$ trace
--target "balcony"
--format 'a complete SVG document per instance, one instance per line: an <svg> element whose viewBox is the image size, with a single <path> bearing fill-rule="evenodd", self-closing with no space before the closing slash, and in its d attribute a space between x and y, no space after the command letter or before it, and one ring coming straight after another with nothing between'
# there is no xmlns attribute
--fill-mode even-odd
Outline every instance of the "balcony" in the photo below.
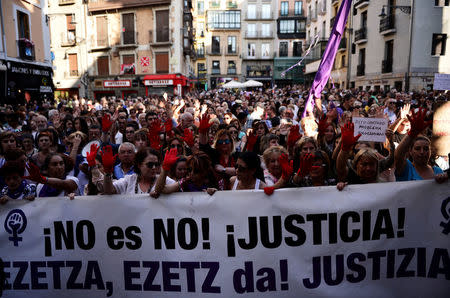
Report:
<svg viewBox="0 0 450 298"><path fill-rule="evenodd" d="M226 8L229 9L234 9L238 8L238 5L236 1L227 1Z"/></svg>
<svg viewBox="0 0 450 298"><path fill-rule="evenodd" d="M60 6L65 5L75 4L76 0L58 0L58 3Z"/></svg>
<svg viewBox="0 0 450 298"><path fill-rule="evenodd" d="M357 76L364 76L365 74L365 64L361 65L357 65Z"/></svg>
<svg viewBox="0 0 450 298"><path fill-rule="evenodd" d="M364 27L360 29L355 31L355 43L358 44L364 43L367 42L367 29L368 28Z"/></svg>
<svg viewBox="0 0 450 298"><path fill-rule="evenodd" d="M220 8L220 0L215 0L217 1L209 1L209 8L214 8L212 9L216 8Z"/></svg>
<svg viewBox="0 0 450 298"><path fill-rule="evenodd" d="M200 59L205 58L205 53L204 49L201 50L197 49L196 54L197 58Z"/></svg>
<svg viewBox="0 0 450 298"><path fill-rule="evenodd" d="M311 51L310 58L310 62L313 62L322 59L323 54L325 51L326 46L328 42L328 39L322 39L320 40L319 40L317 45ZM309 48L309 45L308 46Z"/></svg>
<svg viewBox="0 0 450 298"><path fill-rule="evenodd" d="M339 45L338 50L339 51L345 51L347 47L347 38L342 38Z"/></svg>
<svg viewBox="0 0 450 298"><path fill-rule="evenodd" d="M21 59L28 60L35 60L35 47L33 42L25 38L22 38L17 41L18 42L19 52L19 56Z"/></svg>
<svg viewBox="0 0 450 298"><path fill-rule="evenodd" d="M319 2L318 13L320 15L325 15L327 10L326 9L326 1L323 0L323 2L322 0L320 4Z"/></svg>
<svg viewBox="0 0 450 298"><path fill-rule="evenodd" d="M66 72L68 71L64 72L64 76L65 78L78 77L79 73L78 70L69 70L71 71Z"/></svg>
<svg viewBox="0 0 450 298"><path fill-rule="evenodd" d="M255 38L262 39L273 39L274 37L273 31L246 31L245 34L245 38L248 39L257 39Z"/></svg>
<svg viewBox="0 0 450 298"><path fill-rule="evenodd" d="M252 14L247 11L247 13L245 16L245 20L249 21L264 20L271 20L275 17L273 17L273 13L272 11L266 12L258 11Z"/></svg>
<svg viewBox="0 0 450 298"><path fill-rule="evenodd" d="M74 36L70 36L66 33L62 32L64 33L61 33L61 47L68 47L75 46L76 44L76 38Z"/></svg>
<svg viewBox="0 0 450 298"><path fill-rule="evenodd" d="M198 78L206 78L207 72L207 70L205 69L199 69L198 72Z"/></svg>
<svg viewBox="0 0 450 298"><path fill-rule="evenodd" d="M239 53L239 47L236 46L234 50L234 51L230 48L227 46L225 47L223 53L224 51L225 55L232 56L237 56Z"/></svg>
<svg viewBox="0 0 450 298"><path fill-rule="evenodd" d="M212 68L211 70L211 74L214 75L219 75L221 74L220 67L219 69L217 68Z"/></svg>
<svg viewBox="0 0 450 298"><path fill-rule="evenodd" d="M213 56L218 56L222 55L222 53L220 47L208 47L207 50L207 54Z"/></svg>
<svg viewBox="0 0 450 298"><path fill-rule="evenodd" d="M357 0L354 5L355 10L356 9L363 8L369 5L369 0Z"/></svg>
<svg viewBox="0 0 450 298"><path fill-rule="evenodd" d="M282 18L302 17L304 17L304 11L302 10L298 11L292 10L282 11L284 10L279 10L279 17Z"/></svg>
<svg viewBox="0 0 450 298"><path fill-rule="evenodd" d="M154 30L149 30L149 42L152 47L166 47L172 45L172 41L171 39L170 32L168 29L166 32L160 31L158 35Z"/></svg>
<svg viewBox="0 0 450 298"><path fill-rule="evenodd" d="M382 35L386 35L391 34L396 32L395 25L395 19L394 15L388 15L380 20L380 24L379 31Z"/></svg>
<svg viewBox="0 0 450 298"><path fill-rule="evenodd" d="M237 73L237 72L236 68L228 68L227 71L227 75L236 75Z"/></svg>
<svg viewBox="0 0 450 298"><path fill-rule="evenodd" d="M388 60L383 60L382 63L382 73L388 73L392 72L393 59L386 59Z"/></svg>
<svg viewBox="0 0 450 298"><path fill-rule="evenodd" d="M311 21L313 22L317 21L317 9L316 9L312 12L311 17Z"/></svg>

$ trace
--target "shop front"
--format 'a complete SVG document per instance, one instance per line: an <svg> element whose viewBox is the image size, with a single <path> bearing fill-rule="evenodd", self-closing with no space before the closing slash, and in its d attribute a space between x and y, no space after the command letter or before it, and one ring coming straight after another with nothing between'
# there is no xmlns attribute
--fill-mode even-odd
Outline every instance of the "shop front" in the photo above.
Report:
<svg viewBox="0 0 450 298"><path fill-rule="evenodd" d="M30 101L35 101L33 100L41 101L45 99L49 100L53 98L53 91L54 89L52 77L52 68L34 64L13 62L9 61L6 64L7 68L6 75L6 96L2 103L13 104L24 104Z"/></svg>
<svg viewBox="0 0 450 298"><path fill-rule="evenodd" d="M189 91L188 79L184 76L180 74L168 74L166 75L146 75L143 80L146 88L146 96L157 95L163 95L165 92L169 95L178 95L182 96Z"/></svg>

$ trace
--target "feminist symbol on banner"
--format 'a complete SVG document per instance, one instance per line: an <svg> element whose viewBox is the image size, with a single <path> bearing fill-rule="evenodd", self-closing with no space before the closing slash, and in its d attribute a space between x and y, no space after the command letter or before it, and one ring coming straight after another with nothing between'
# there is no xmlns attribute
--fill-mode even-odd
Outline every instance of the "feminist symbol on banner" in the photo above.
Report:
<svg viewBox="0 0 450 298"><path fill-rule="evenodd" d="M297 66L300 66L303 61L309 54L312 49L316 47L319 39L320 30L314 37L313 40L308 48L305 53L303 57L295 64L291 66L285 70L280 74L282 78L284 78L287 72Z"/></svg>
<svg viewBox="0 0 450 298"><path fill-rule="evenodd" d="M18 241L22 241L22 237L18 237L18 234L21 234L25 229L27 225L27 219L23 211L19 209L12 209L8 214L6 218L4 223L4 227L7 233L12 234L12 237L9 237L9 240L13 242L14 246L18 247Z"/></svg>
<svg viewBox="0 0 450 298"><path fill-rule="evenodd" d="M149 66L150 62L150 61L149 57L145 57L147 56L143 57L140 59L140 64L145 67L145 66Z"/></svg>
<svg viewBox="0 0 450 298"><path fill-rule="evenodd" d="M442 203L441 208L441 212L443 216L447 222L443 221L440 223L440 226L444 228L442 232L443 234L448 235L450 232L450 216L449 212L450 210L449 206L450 202L450 197L447 197Z"/></svg>

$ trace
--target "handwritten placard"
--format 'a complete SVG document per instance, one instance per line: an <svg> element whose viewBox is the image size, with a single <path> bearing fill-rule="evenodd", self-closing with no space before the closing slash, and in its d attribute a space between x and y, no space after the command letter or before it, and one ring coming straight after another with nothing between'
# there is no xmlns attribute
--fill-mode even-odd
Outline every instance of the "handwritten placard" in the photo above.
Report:
<svg viewBox="0 0 450 298"><path fill-rule="evenodd" d="M434 82L433 89L436 90L450 90L450 74L440 74L436 73L434 77Z"/></svg>
<svg viewBox="0 0 450 298"><path fill-rule="evenodd" d="M388 119L382 118L371 118L353 117L353 119L355 135L362 134L358 141L363 141L384 142L385 140L385 134L388 124Z"/></svg>

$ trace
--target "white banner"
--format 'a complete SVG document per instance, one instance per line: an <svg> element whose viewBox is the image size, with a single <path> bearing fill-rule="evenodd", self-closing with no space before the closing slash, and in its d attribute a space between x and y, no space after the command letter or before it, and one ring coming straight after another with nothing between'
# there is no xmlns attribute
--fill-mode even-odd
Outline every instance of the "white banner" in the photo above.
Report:
<svg viewBox="0 0 450 298"><path fill-rule="evenodd" d="M355 136L361 133L361 138L360 136L359 141L363 141L384 142L385 140L385 134L388 124L388 119L382 118L372 118L352 117L352 121L354 124L354 130Z"/></svg>
<svg viewBox="0 0 450 298"><path fill-rule="evenodd" d="M131 80L104 80L103 83L104 88L116 88L127 87L131 87Z"/></svg>
<svg viewBox="0 0 450 298"><path fill-rule="evenodd" d="M212 196L202 193L183 193L160 197L157 201L145 195L132 197L118 196L78 197L72 201L67 198L37 198L34 202L14 201L0 207L0 255L6 282L2 283L4 297L239 297L245 295L258 297L448 297L450 274L449 246L450 242L450 184L439 185L432 181L347 186L341 193L334 187L324 187L278 190L271 196L267 196L261 191L218 192Z"/></svg>
<svg viewBox="0 0 450 298"><path fill-rule="evenodd" d="M434 76L434 80L433 89L436 90L450 90L450 74L442 74L436 73Z"/></svg>

